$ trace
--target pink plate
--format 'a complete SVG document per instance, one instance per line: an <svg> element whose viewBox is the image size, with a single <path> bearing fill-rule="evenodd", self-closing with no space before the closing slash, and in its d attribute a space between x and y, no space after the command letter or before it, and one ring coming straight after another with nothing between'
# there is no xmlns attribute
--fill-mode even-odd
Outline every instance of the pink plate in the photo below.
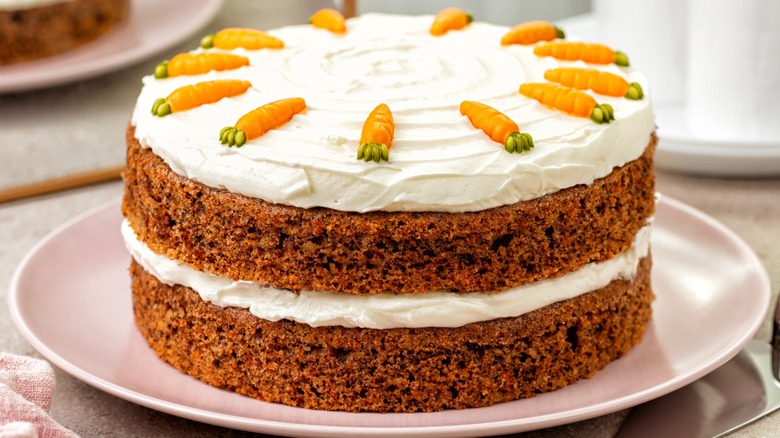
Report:
<svg viewBox="0 0 780 438"><path fill-rule="evenodd" d="M0 67L0 93L24 91L37 88L58 85L111 72L147 58L184 41L202 28L218 14L225 0L132 0L130 19L103 37L78 49L56 56L36 61Z"/></svg>
<svg viewBox="0 0 780 438"><path fill-rule="evenodd" d="M679 202L663 197L659 203L652 242L654 258L654 318L642 343L623 358L611 364L593 378L538 397L477 409L415 414L357 414L308 410L261 402L209 386L179 372L158 359L135 328L132 319L128 272L129 258L119 233L121 214L117 200L77 218L51 233L32 250L15 273L9 297L11 314L20 332L43 356L77 378L118 397L174 415L226 427L280 435L332 437L359 436L465 436L519 432L573 422L610 413L663 395L707 374L735 355L751 338L764 320L770 297L769 277L754 253L738 236L710 217Z"/></svg>

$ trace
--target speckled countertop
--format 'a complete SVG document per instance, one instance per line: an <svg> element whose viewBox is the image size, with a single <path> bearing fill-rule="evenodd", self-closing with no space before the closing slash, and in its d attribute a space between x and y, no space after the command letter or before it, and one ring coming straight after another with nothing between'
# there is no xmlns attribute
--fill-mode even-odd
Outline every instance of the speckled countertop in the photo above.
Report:
<svg viewBox="0 0 780 438"><path fill-rule="evenodd" d="M138 65L96 78L55 88L0 96L0 188L122 163L124 154L124 130L140 86L140 76L152 71L158 60L195 46L199 38L199 34L184 44ZM743 179L688 176L660 171L657 180L658 191L703 211L732 229L753 249L769 272L774 300L780 287L780 178ZM117 181L0 205L0 351L41 357L20 334L11 320L7 299L11 277L22 259L40 239L66 221L89 209L121 196L122 184ZM50 412L54 419L83 437L108 436L189 436L247 436L251 434L183 419L137 405L100 391L56 368L58 383ZM270 3L250 0L228 0L224 9L204 31L230 26L250 25L271 28L281 24L302 22L321 5L310 1L303 9L294 2L273 2L273 14L263 13ZM628 413L623 411L572 424L516 435L532 437L610 437L616 433ZM780 427L780 413L776 413L732 435L736 437L776 436ZM771 332L770 314L755 337L768 340Z"/></svg>

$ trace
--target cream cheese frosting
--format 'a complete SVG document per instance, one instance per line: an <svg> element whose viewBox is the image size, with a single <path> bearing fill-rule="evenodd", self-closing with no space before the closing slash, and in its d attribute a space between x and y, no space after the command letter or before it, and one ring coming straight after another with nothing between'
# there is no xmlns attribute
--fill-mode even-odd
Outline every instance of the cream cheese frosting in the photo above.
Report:
<svg viewBox="0 0 780 438"><path fill-rule="evenodd" d="M480 22L436 38L427 32L433 17L368 14L347 21L347 34L338 35L307 25L289 26L267 32L285 41L285 49L249 51L237 48L231 52L249 57L251 65L236 70L162 79L146 76L131 121L140 144L161 157L176 173L208 185L272 202L304 208L323 207L346 211L476 211L536 198L568 187L590 183L642 154L655 127L649 95L639 101L595 95L597 102L613 105L616 121L605 126L555 111L517 93L520 83L542 81L545 69L567 66L585 66L616 73L648 90L645 78L633 69L555 60L534 56L532 46L500 46L500 40L507 28ZM229 148L219 143L219 129L233 125L244 114L265 103L288 97L303 97L308 108L281 127L238 148ZM160 118L149 113L154 101L183 85L214 79L246 79L254 85L243 95ZM459 105L462 100L480 101L505 113L534 138L535 148L529 152L509 154L459 114ZM369 112L379 103L386 103L393 113L396 128L389 161L378 164L358 161L356 155L362 124Z"/></svg>
<svg viewBox="0 0 780 438"><path fill-rule="evenodd" d="M479 293L458 294L442 291L423 294L395 294L361 295L303 291L299 293L268 287L245 281L239 281L198 271L184 264L154 252L138 239L128 221L124 220L121 228L124 241L134 260L157 279L168 285L178 284L193 289L204 300L219 306L247 308L254 316L271 321L286 319L315 326L338 326L382 329L424 327L458 327L471 323L506 317L516 317L531 311L602 288L615 279L633 279L639 262L649 252L651 224L640 229L630 249L607 261L588 264L578 270L553 279L545 280L493 294Z"/></svg>

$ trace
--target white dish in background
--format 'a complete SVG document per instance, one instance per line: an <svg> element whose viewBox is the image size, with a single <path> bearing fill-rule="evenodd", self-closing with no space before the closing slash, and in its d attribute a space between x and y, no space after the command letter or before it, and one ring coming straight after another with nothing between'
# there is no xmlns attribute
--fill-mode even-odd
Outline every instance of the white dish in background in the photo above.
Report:
<svg viewBox="0 0 780 438"><path fill-rule="evenodd" d="M742 177L780 176L780 138L775 140L755 140L738 138L716 137L710 133L704 134L692 132L688 125L688 115L685 107L671 108L656 106L655 111L658 129L659 143L655 157L655 163L660 169L709 176Z"/></svg>
<svg viewBox="0 0 780 438"><path fill-rule="evenodd" d="M225 0L132 0L129 19L104 36L75 50L40 60L0 67L0 93L17 92L63 84L96 76L113 71L145 59L183 42L205 26L219 13Z"/></svg>
<svg viewBox="0 0 780 438"><path fill-rule="evenodd" d="M499 404L485 408L417 414L359 414L307 410L262 402L215 388L183 374L157 358L133 324L128 271L129 258L118 229L122 219L118 200L83 215L53 231L29 253L15 273L9 294L9 310L19 331L43 356L75 377L113 395L156 410L207 423L244 430L280 435L335 437L366 436L413 436L446 437L505 434L554 426L607 414L659 397L701 377L728 361L749 341L764 320L770 297L769 277L755 254L739 237L712 218L680 202L661 197L652 238L654 263L653 280L655 293L654 316L642 343L590 379L534 398Z"/></svg>
<svg viewBox="0 0 780 438"><path fill-rule="evenodd" d="M659 142L655 157L655 163L658 168L663 170L707 176L732 177L757 177L780 176L780 138L764 140L723 136L719 137L711 132L696 132L690 127L688 110L684 105L674 106L655 102L654 107L658 129ZM594 14L585 14L555 22L571 37L586 40L601 41Z"/></svg>

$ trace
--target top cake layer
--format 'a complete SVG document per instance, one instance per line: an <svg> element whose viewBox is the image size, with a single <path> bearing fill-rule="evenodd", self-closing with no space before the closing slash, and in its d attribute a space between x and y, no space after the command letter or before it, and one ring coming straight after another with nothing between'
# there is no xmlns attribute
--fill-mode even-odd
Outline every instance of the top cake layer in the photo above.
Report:
<svg viewBox="0 0 780 438"><path fill-rule="evenodd" d="M433 16L410 17L371 14L348 20L346 34L336 34L307 25L285 27L267 32L285 42L282 49L247 50L239 48L230 52L248 57L251 65L234 70L162 79L147 76L131 121L140 144L153 150L174 172L202 183L271 202L303 208L324 207L344 211L477 211L536 198L576 185L590 183L642 155L655 126L649 98L636 100L592 94L598 102L612 105L616 121L601 126L588 119L562 114L518 93L520 83L545 81L544 70L573 65L613 72L648 89L645 78L631 68L537 57L530 46L499 44L508 28L479 22L437 37L428 33ZM236 149L219 144L219 130L232 125L244 114L268 102L291 97L303 97L308 107L286 124ZM244 94L160 118L149 113L154 101L181 86L216 79L245 79L253 86ZM502 111L533 137L535 148L525 153L509 153L458 112L462 100L480 101ZM386 103L392 111L396 128L389 161L367 163L355 159L362 125L369 112L379 103Z"/></svg>

